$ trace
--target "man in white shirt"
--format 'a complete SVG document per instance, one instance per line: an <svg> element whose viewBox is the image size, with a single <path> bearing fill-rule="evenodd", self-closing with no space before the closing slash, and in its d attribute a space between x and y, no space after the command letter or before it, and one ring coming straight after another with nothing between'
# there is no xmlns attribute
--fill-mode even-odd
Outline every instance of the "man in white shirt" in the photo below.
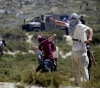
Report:
<svg viewBox="0 0 100 88"><path fill-rule="evenodd" d="M69 24L61 21L55 20L52 18L50 18L51 22L53 22L59 25L63 26L67 26L69 30L69 34L72 38L73 42L72 47L72 57L71 55L72 63L73 75L75 79L76 84L79 86L81 86L81 81L80 66L82 71L82 76L84 80L84 81L88 81L89 79L88 67L89 61L87 54L86 42L90 44L92 42L93 30L89 27L83 24L82 25L79 19L79 16L75 13L73 13L70 18L70 20ZM89 34L88 40L87 37L86 32L90 33Z"/></svg>

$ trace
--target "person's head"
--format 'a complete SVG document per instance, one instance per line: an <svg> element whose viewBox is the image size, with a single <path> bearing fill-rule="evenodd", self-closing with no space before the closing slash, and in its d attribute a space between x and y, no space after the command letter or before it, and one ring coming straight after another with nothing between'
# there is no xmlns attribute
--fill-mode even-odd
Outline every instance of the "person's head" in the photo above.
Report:
<svg viewBox="0 0 100 88"><path fill-rule="evenodd" d="M73 13L70 18L70 21L71 25L75 25L79 20L79 16L75 13Z"/></svg>
<svg viewBox="0 0 100 88"><path fill-rule="evenodd" d="M81 14L80 19L83 19L83 16Z"/></svg>
<svg viewBox="0 0 100 88"><path fill-rule="evenodd" d="M44 35L43 34L39 34L37 38L39 43L41 43L44 39L45 41Z"/></svg>

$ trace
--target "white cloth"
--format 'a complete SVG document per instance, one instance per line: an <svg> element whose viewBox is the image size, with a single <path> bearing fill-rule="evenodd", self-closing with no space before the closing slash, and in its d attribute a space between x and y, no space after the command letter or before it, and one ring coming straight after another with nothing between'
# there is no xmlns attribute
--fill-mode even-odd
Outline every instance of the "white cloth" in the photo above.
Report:
<svg viewBox="0 0 100 88"><path fill-rule="evenodd" d="M72 37L72 38L80 40L82 42L77 41L73 41L72 49L73 51L82 50L86 50L87 48L86 49L86 45L85 41L87 41L87 38L86 31L89 27L85 25L81 24L78 24L75 29L74 34Z"/></svg>
<svg viewBox="0 0 100 88"><path fill-rule="evenodd" d="M87 38L86 31L89 27L85 25L81 24L78 24L75 29L74 34L72 37L72 38L80 40L82 42L77 41L73 41L72 50L72 63L73 73L75 80L78 85L81 85L81 80L80 76L81 78L80 70L83 70L82 71L82 76L85 81L88 80L89 80L89 76L88 69L89 60L87 54L87 50L85 41L87 41ZM79 68L81 67L81 69Z"/></svg>
<svg viewBox="0 0 100 88"><path fill-rule="evenodd" d="M81 85L81 77L80 70L83 70L82 71L83 82L84 81L88 81L89 79L88 67L89 61L87 54L87 51L83 50L79 50L77 51L72 51L72 58L71 56L72 61L72 65L73 73L75 80L78 85ZM80 68L81 66L81 69Z"/></svg>
<svg viewBox="0 0 100 88"><path fill-rule="evenodd" d="M59 49L56 45L56 51L54 52L53 53L54 58L58 58L59 56Z"/></svg>
<svg viewBox="0 0 100 88"><path fill-rule="evenodd" d="M0 46L3 46L3 42L1 40L0 42Z"/></svg>

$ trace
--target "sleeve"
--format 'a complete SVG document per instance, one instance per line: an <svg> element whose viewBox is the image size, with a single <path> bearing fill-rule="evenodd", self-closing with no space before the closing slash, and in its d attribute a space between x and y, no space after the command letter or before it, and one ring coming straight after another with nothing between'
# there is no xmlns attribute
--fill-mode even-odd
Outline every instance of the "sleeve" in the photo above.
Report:
<svg viewBox="0 0 100 88"><path fill-rule="evenodd" d="M89 30L89 27L85 25L82 25L82 30L83 28L82 32L85 32L88 28Z"/></svg>

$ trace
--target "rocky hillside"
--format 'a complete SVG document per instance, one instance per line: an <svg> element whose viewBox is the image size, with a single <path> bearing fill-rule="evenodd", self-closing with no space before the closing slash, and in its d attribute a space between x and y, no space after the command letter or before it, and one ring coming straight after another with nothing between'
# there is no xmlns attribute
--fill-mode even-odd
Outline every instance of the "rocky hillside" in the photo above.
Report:
<svg viewBox="0 0 100 88"><path fill-rule="evenodd" d="M100 12L99 3L100 1L98 0L87 0L89 1L85 0L0 0L0 19L1 17L0 24L1 22L0 26L7 26L18 25L19 22L23 21L24 18L29 20L37 16L40 16L42 14L46 14L52 12L55 14L66 14L66 13L70 14L74 12L78 13L79 14L84 14L84 16L91 16L93 20L98 21L97 17L99 17ZM96 13L96 17L95 15Z"/></svg>

